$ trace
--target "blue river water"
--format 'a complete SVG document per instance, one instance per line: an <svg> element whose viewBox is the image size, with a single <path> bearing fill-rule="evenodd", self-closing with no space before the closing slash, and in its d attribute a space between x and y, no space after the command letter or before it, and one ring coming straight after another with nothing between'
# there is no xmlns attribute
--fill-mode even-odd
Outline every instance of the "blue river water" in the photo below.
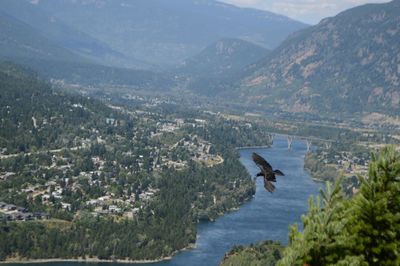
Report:
<svg viewBox="0 0 400 266"><path fill-rule="evenodd" d="M322 184L315 183L304 169L304 156L306 152L306 143L294 140L292 149L288 151L286 138L275 138L273 146L268 149L248 149L240 151L241 161L253 177L259 170L251 159L251 153L256 152L266 158L274 168L279 169L285 173L285 177L278 177L275 192L271 194L264 189L262 177L258 179L255 198L244 204L239 210L227 214L219 218L214 222L207 222L198 224L198 236L196 244L196 248L180 252L170 260L151 264L133 264L137 266L188 266L218 265L226 253L235 245L255 243L266 240L277 240L284 244L288 242L287 237L290 225L296 222L300 222L300 218L307 210L309 196L317 194ZM34 264L34 266L82 266L86 263L59 262L61 263L48 263ZM115 266L115 263L101 263L100 266ZM98 263L89 263L93 265ZM12 264L16 266L21 264Z"/></svg>

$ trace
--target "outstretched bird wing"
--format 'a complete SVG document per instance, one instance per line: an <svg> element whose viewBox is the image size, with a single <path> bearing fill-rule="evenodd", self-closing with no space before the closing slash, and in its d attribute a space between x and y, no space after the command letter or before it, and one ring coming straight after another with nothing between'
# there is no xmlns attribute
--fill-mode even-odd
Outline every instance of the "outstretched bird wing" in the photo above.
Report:
<svg viewBox="0 0 400 266"><path fill-rule="evenodd" d="M253 153L252 156L253 161L254 161L259 168L260 168L263 173L268 172L272 172L272 166L262 157L256 153Z"/></svg>
<svg viewBox="0 0 400 266"><path fill-rule="evenodd" d="M264 176L264 186L266 190L272 193L275 189L275 187L272 182L276 182L275 174L280 175L284 175L280 170L273 171L272 166L262 157L256 153L252 153L252 158L256 165L260 168L261 172L262 173L257 174L257 176L261 175Z"/></svg>

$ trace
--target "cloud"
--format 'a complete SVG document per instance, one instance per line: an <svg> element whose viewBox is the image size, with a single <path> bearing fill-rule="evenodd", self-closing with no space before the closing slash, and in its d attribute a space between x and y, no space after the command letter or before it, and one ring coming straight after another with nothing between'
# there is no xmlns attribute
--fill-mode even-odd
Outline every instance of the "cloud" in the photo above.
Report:
<svg viewBox="0 0 400 266"><path fill-rule="evenodd" d="M388 2L388 0L317 0L218 0L221 1L243 7L251 7L270 11L291 17L292 18L312 24L317 24L322 18L333 16L346 9L356 6L372 2L377 3L381 3Z"/></svg>

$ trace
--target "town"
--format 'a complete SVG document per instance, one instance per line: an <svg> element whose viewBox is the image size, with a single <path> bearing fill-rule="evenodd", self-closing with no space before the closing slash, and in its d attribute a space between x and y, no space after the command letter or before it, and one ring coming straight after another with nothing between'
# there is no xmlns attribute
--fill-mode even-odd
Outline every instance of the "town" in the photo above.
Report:
<svg viewBox="0 0 400 266"><path fill-rule="evenodd" d="M0 159L0 181L11 184L17 176L26 176L26 183L18 189L8 189L8 194L16 194L25 202L32 202L42 207L43 212L29 212L26 208L18 207L4 203L3 218L7 220L27 221L33 219L46 219L52 216L59 217L60 212L78 215L83 210L95 216L111 216L132 219L155 197L159 190L155 184L154 175L160 174L167 169L180 171L186 168L189 162L193 161L207 167L211 167L223 163L224 159L221 155L216 153L213 144L192 133L207 126L208 121L202 118L186 119L180 118L164 119L153 112L137 110L133 111L109 105L115 112L125 114L121 117L108 117L102 122L106 130L97 127L87 128L82 125L81 130L85 133L75 137L72 141L67 144L68 148L56 148L49 150L32 151L25 153L8 153L7 149L3 149ZM33 119L34 127L39 130L48 126L48 121ZM134 132L125 133L120 129L126 125L130 119L137 125L132 127ZM80 103L73 103L70 108L91 111ZM16 167L9 167L15 161L23 162Z"/></svg>

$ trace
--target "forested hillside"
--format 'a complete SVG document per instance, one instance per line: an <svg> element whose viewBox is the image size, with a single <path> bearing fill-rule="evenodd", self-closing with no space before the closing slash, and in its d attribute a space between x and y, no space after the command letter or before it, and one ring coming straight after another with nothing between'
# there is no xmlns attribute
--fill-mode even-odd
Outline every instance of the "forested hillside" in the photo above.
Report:
<svg viewBox="0 0 400 266"><path fill-rule="evenodd" d="M49 84L39 80L35 74L24 71L19 66L11 64L2 64L0 67L0 99L1 113L0 144L4 149L3 153L8 154L12 154L18 152L29 152L47 149L57 149L74 147L72 136L82 136L83 134L81 127L90 127L96 121L102 125L106 126L106 121L101 119L111 113L111 110L98 102L77 96L66 96L65 93L53 91Z"/></svg>
<svg viewBox="0 0 400 266"><path fill-rule="evenodd" d="M139 260L164 258L193 243L196 238L196 223L200 220L212 220L226 212L237 207L255 194L254 183L244 167L240 164L235 146L269 143L263 128L225 119L221 117L191 111L179 113L177 118L172 111L166 115L156 109L138 110L120 106L113 106L90 98L58 91L32 73L15 65L2 64L0 68L0 93L1 111L0 146L0 260L22 260L52 258L85 258ZM38 214L49 219L33 218Z"/></svg>

